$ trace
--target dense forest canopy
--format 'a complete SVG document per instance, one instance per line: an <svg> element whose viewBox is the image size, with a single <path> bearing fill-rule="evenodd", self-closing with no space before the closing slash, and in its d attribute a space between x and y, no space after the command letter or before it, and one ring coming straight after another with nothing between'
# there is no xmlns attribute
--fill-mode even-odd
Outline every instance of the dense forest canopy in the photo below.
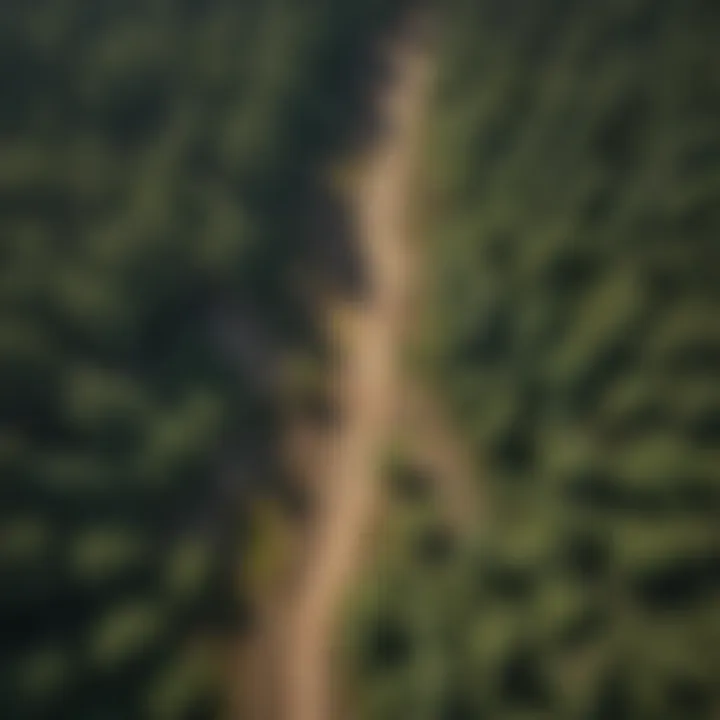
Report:
<svg viewBox="0 0 720 720"><path fill-rule="evenodd" d="M427 340L428 363L454 409L475 457L485 519L475 546L426 554L441 522L430 508L398 513L399 547L389 551L352 630L363 718L634 718L712 718L718 713L720 551L720 341L717 319L720 308L720 96L717 5L703 0L617 0L608 2L477 0L453 3L445 18L427 164L426 240L435 271L434 314Z"/></svg>
<svg viewBox="0 0 720 720"><path fill-rule="evenodd" d="M390 18L395 3L315 0L40 0L33 2L6 1L0 9L0 468L0 601L3 643L0 652L0 716L13 720L28 718L204 718L213 708L206 631L234 629L242 620L242 595L234 588L235 567L242 565L242 486L276 481L267 445L273 436L277 399L259 371L298 346L315 352L311 312L290 279L305 253L304 202L314 191L314 167L339 144L357 106L358 67L369 37ZM242 350L248 332L257 357Z"/></svg>
<svg viewBox="0 0 720 720"><path fill-rule="evenodd" d="M705 0L451 0L438 15L437 79L426 143L419 214L432 273L423 365L452 408L475 461L481 507L473 538L459 537L421 492L394 504L391 538L358 598L349 632L353 704L362 720L520 718L709 720L718 714L720 528L720 246L720 89L717 2ZM9 720L198 720L217 716L224 692L216 638L231 638L248 620L243 582L251 494L285 487L273 448L288 401L284 370L296 362L312 387L327 355L313 305L329 279L327 244L317 243L331 210L320 170L364 125L371 42L406 2L395 0L5 0L0 4L0 695L0 716Z"/></svg>

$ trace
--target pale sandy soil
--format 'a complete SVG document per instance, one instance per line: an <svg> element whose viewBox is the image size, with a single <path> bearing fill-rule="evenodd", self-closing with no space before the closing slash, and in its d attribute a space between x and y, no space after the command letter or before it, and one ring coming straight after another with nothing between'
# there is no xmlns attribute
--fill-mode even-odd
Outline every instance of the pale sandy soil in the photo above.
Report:
<svg viewBox="0 0 720 720"><path fill-rule="evenodd" d="M376 92L377 111L388 123L364 159L351 196L351 209L358 228L358 242L369 275L370 289L363 303L329 309L329 317L343 317L334 330L339 359L333 379L341 419L325 435L313 462L314 511L287 580L264 609L255 642L239 667L237 717L253 720L345 720L336 703L340 684L334 651L342 608L367 559L371 545L382 500L382 460L390 442L405 432L414 437L419 458L440 475L453 475L461 488L470 486L469 475L450 434L427 393L410 388L401 361L409 324L415 314L410 302L417 248L413 247L409 217L414 176L417 171L422 121L432 78L431 54L407 34L386 48L392 58L392 80ZM448 491L447 504L458 521L467 516L468 501L458 489Z"/></svg>

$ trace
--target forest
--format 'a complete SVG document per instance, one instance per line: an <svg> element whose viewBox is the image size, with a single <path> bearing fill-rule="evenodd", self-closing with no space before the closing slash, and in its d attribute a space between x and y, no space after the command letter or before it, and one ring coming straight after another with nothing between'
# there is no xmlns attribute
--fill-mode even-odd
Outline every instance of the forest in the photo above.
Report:
<svg viewBox="0 0 720 720"><path fill-rule="evenodd" d="M470 533L462 532L443 516L433 493L408 492L419 471L400 453L381 466L391 494L383 544L350 592L339 645L353 676L348 684L354 720L714 720L720 710L720 51L720 6L712 0L450 0L437 6L434 51L435 72L413 212L421 217L418 245L433 270L414 362L457 422L479 490ZM243 569L253 561L250 538L256 504L267 496L291 506L298 498L276 448L288 415L325 407L331 355L317 309L330 294L353 295L357 284L333 260L352 251L326 244L341 241L323 224L346 213L326 187L322 170L367 130L367 85L376 77L371 45L413 2L391 0L2 0L0 15L0 717L9 720L207 720L226 716L225 646L246 629L254 614Z"/></svg>
<svg viewBox="0 0 720 720"><path fill-rule="evenodd" d="M718 7L709 1L615 0L599 3L546 0L531 3L476 0L455 2L444 18L424 180L425 243L434 268L432 314L426 321L422 361L454 412L474 459L476 481L483 489L476 530L468 541L447 525L427 497L400 495L391 546L371 571L347 628L362 718L642 720L710 719L718 713L720 549L720 337L717 320L720 307L720 107ZM412 477L414 470L399 463L392 473Z"/></svg>
<svg viewBox="0 0 720 720"><path fill-rule="evenodd" d="M0 628L0 716L9 720L37 718L79 720L213 717L218 698L215 638L242 629L247 610L235 568L242 565L252 493L284 486L271 446L283 409L298 393L277 380L289 358L308 358L319 367L323 350L313 324L312 299L294 279L310 256L308 207L321 192L312 171L343 142L358 108L359 69L368 39L393 13L393 3L308 0L41 0L28 3L9 0L0 7L0 400Z"/></svg>

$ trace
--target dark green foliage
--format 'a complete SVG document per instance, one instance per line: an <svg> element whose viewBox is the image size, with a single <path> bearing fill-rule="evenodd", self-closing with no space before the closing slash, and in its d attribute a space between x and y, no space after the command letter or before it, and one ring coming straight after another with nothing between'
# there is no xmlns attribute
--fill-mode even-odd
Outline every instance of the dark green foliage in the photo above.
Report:
<svg viewBox="0 0 720 720"><path fill-rule="evenodd" d="M399 501L415 504L424 504L433 497L433 479L427 469L409 460L402 450L397 450L388 457L387 466L382 470L387 476L393 493Z"/></svg>
<svg viewBox="0 0 720 720"><path fill-rule="evenodd" d="M378 586L391 588L396 577L412 589L366 608L366 619L390 606L398 617L413 616L419 603L425 620L410 640L438 683L420 717L525 718L713 718L720 708L718 643L720 583L720 438L718 420L720 381L720 245L720 99L717 6L703 0L619 0L607 2L458 0L446 12L429 161L430 250L438 288L431 342L436 372L476 454L487 507L478 548L457 548L450 563L460 579L453 585L438 583L437 567L416 561L413 533L388 558ZM385 685L380 668L365 668L360 680L369 698L365 717L401 717L382 710ZM416 677L393 696L394 707L414 707L431 686L417 663ZM445 621L454 628L439 637L425 630Z"/></svg>
<svg viewBox="0 0 720 720"><path fill-rule="evenodd" d="M195 658L194 638L242 628L244 607L235 587L243 536L242 485L274 480L271 445L278 409L272 366L289 350L304 346L320 354L311 313L292 280L309 256L308 205L321 192L313 171L346 140L360 103L359 75L370 38L393 16L397 3L257 0L65 0L22 3L9 0L0 7L0 501L0 716L10 719L206 718L212 705L212 674Z"/></svg>

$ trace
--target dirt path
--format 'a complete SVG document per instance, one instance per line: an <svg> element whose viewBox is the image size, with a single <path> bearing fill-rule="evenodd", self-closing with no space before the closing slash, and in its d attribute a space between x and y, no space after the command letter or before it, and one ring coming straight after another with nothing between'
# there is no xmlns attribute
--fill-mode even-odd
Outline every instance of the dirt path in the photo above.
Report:
<svg viewBox="0 0 720 720"><path fill-rule="evenodd" d="M339 614L347 589L360 567L378 499L380 462L390 436L398 407L399 366L410 269L407 214L410 180L414 167L419 123L428 75L427 57L420 51L401 45L394 49L395 79L377 101L390 124L367 161L355 195L355 209L359 226L359 237L369 273L371 290L365 302L346 313L338 340L345 360L337 375L342 422L330 436L322 482L323 489L310 548L310 561L288 613L286 627L281 719L286 720L329 720L334 717L332 706L336 684L333 671L333 646Z"/></svg>
<svg viewBox="0 0 720 720"><path fill-rule="evenodd" d="M342 321L334 330L339 362L333 379L341 420L324 437L312 487L316 488L313 516L291 579L264 611L257 647L249 653L250 661L237 671L254 685L250 709L245 698L244 709L233 720L341 720L336 704L339 679L334 670L334 648L342 606L354 578L360 575L381 501L380 482L383 455L396 431L403 405L401 358L410 311L408 304L413 255L410 249L409 207L431 67L428 50L421 48L412 27L387 49L391 57L391 78L375 95L378 115L385 127L364 159L351 196L351 209L357 224L359 248L368 272L370 289L364 302L329 310L336 324L339 310Z"/></svg>

